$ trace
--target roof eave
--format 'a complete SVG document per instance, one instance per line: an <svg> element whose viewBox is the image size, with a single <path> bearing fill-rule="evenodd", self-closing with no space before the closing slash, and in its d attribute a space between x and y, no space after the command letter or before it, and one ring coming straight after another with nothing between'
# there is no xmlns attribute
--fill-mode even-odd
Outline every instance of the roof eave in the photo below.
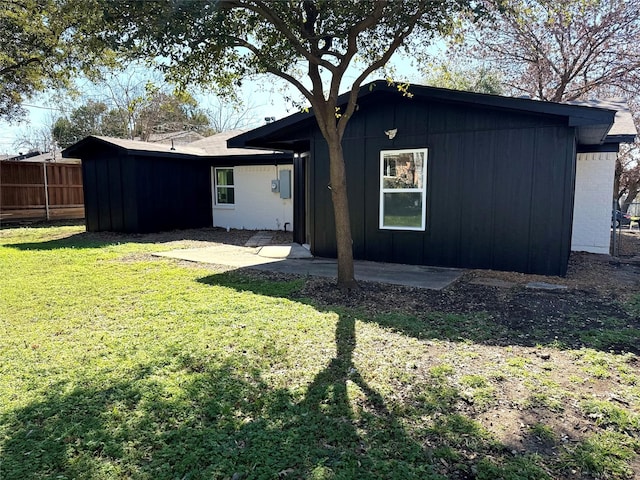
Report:
<svg viewBox="0 0 640 480"><path fill-rule="evenodd" d="M605 143L621 143L630 144L635 142L637 137L636 135L628 134L621 134L617 135L608 135L605 139Z"/></svg>
<svg viewBox="0 0 640 480"><path fill-rule="evenodd" d="M439 101L463 104L472 104L491 108L515 111L522 111L536 114L553 115L567 118L567 126L576 128L578 142L586 144L599 144L604 142L614 122L616 111L610 109L541 101L528 99L450 90L416 85L412 85L414 95ZM227 145L231 148L275 149L294 151L300 148L301 143L273 140L274 135L314 116L310 111L297 113L285 118L244 133L228 140ZM396 87L390 86L383 80L378 80L360 87L359 99L375 93L397 93ZM337 104L342 105L348 101L348 92L339 96Z"/></svg>

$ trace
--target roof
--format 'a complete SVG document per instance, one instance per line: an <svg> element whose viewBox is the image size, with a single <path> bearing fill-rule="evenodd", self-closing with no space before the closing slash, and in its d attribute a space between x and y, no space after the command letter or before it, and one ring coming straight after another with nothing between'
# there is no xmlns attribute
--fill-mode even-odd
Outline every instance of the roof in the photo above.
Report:
<svg viewBox="0 0 640 480"><path fill-rule="evenodd" d="M632 143L637 135L637 131L633 117L626 100L622 98L612 98L610 99L594 99L582 101L572 101L571 104L616 110L616 112L613 126L608 133L606 140L608 142L612 141L622 143Z"/></svg>
<svg viewBox="0 0 640 480"><path fill-rule="evenodd" d="M146 142L102 136L89 136L62 151L62 154L64 158L76 155L81 157L80 152L89 144L96 143L117 146L129 152L135 152L143 154L163 154L163 156L186 156L205 157L209 155L203 150L196 148L180 145L174 146L167 144Z"/></svg>
<svg viewBox="0 0 640 480"><path fill-rule="evenodd" d="M54 156L54 152L46 152L37 155L22 159L17 161L28 163L27 162L37 163L41 162L54 163L79 163L81 160L77 158L61 158L59 153Z"/></svg>
<svg viewBox="0 0 640 480"><path fill-rule="evenodd" d="M173 132L153 133L149 135L147 141L151 143L163 143L176 145L181 144L187 144L206 137L195 131L179 131L177 132ZM143 140L139 137L136 137L135 140Z"/></svg>
<svg viewBox="0 0 640 480"><path fill-rule="evenodd" d="M476 93L416 85L410 85L410 91L414 97L453 104L473 105L498 110L566 117L568 126L576 128L579 144L588 145L598 145L604 142L613 126L619 104L612 104L593 106L550 102L528 99ZM275 148L286 150L295 150L304 146L304 139L286 139L286 134L301 127L313 118L314 114L310 111L297 113L229 139L228 145L232 147ZM362 86L358 98L360 102L376 95L398 95L397 88L389 85L385 80L378 80ZM348 92L338 97L338 105L346 105L348 98ZM629 131L628 125L621 128L625 132ZM624 121L625 126L628 118L623 114Z"/></svg>
<svg viewBox="0 0 640 480"><path fill-rule="evenodd" d="M232 148L228 147L227 142L229 139L237 136L245 132L244 130L237 129L216 134L190 143L188 147L194 147L202 149L212 156L235 156L258 155L267 155L273 152L267 151L262 152L254 149L242 148Z"/></svg>
<svg viewBox="0 0 640 480"><path fill-rule="evenodd" d="M177 144L173 145L161 143L154 143L103 136L89 136L62 151L62 156L66 158L71 157L85 158L85 152L95 151L95 145L105 145L117 147L126 151L141 156L172 158L209 160L218 159L235 164L249 165L253 164L280 163L292 163L292 154L272 151L260 152L252 149L240 148L227 148L227 138L238 135L243 130L235 130L218 134L184 145Z"/></svg>
<svg viewBox="0 0 640 480"><path fill-rule="evenodd" d="M49 163L78 163L82 160L78 158L61 158L60 152L55 153L51 151L49 152L40 153L36 151L25 155L9 156L0 156L0 161L13 161L27 163L40 163L44 162Z"/></svg>

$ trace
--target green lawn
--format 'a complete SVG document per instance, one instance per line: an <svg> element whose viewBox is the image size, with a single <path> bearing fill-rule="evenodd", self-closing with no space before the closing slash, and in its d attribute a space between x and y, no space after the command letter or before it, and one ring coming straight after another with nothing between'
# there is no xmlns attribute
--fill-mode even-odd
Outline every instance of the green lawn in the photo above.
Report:
<svg viewBox="0 0 640 480"><path fill-rule="evenodd" d="M223 479L336 478L459 479L633 478L640 446L640 377L636 356L588 350L553 352L573 365L569 371L557 371L509 347L492 347L468 341L455 342L406 334L425 320L374 316L358 310L320 308L297 295L305 280L277 281L256 275L218 272L147 255L170 247L166 245L86 234L81 226L0 229L0 479ZM489 420L495 405L516 416L514 424L528 425L531 443L513 445ZM569 432L576 422L589 428L569 442L563 441L564 414ZM608 388L621 400L611 403Z"/></svg>

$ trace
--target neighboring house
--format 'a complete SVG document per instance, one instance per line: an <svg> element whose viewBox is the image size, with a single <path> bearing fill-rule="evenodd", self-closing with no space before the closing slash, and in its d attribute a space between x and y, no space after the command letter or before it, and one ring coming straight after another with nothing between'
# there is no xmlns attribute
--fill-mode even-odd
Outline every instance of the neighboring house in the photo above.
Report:
<svg viewBox="0 0 640 480"><path fill-rule="evenodd" d="M39 151L35 150L32 150L28 152L23 154L24 153L20 153L17 155L9 156L4 160L15 161L22 161L36 157L41 155L43 154Z"/></svg>
<svg viewBox="0 0 640 480"><path fill-rule="evenodd" d="M28 154L24 154L7 158L7 160L16 161L38 163L46 162L70 164L71 163L80 163L80 159L72 158L63 158L60 151L52 151L41 153L37 151L29 152Z"/></svg>
<svg viewBox="0 0 640 480"><path fill-rule="evenodd" d="M64 150L62 155L82 158L85 199L85 217L88 231L152 232L175 229L217 226L226 228L275 229L293 228L293 201L286 193L292 188L285 182L292 175L292 154L226 148L226 140L240 131L213 135L188 146L144 142L105 137L90 136ZM280 179L281 189L272 190L272 180Z"/></svg>
<svg viewBox="0 0 640 480"><path fill-rule="evenodd" d="M356 110L343 136L355 259L452 267L481 268L559 275L565 275L571 248L608 254L613 176L612 161L620 143L633 141L636 133L627 110L620 106L597 108L447 90L411 85L412 98L405 97L383 80L362 87ZM230 147L275 149L294 152L294 195L295 241L310 244L314 256L335 257L335 231L330 191L328 149L311 113L299 113L232 138L229 142ZM618 110L619 122L612 128ZM347 103L343 94L338 105Z"/></svg>

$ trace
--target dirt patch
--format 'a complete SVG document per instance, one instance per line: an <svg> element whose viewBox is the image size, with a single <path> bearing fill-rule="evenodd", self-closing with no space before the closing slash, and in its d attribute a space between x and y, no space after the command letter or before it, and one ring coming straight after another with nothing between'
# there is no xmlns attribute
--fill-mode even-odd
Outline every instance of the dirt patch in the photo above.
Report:
<svg viewBox="0 0 640 480"><path fill-rule="evenodd" d="M229 230L218 228L202 228L196 229L178 230L144 234L131 234L108 232L98 232L94 233L88 232L82 234L85 239L105 243L122 243L126 242L143 243L158 243L174 248L195 248L213 246L220 244L239 246L244 246L250 238L258 232L251 230ZM291 232L275 232L269 244L274 245L288 244L293 241Z"/></svg>

